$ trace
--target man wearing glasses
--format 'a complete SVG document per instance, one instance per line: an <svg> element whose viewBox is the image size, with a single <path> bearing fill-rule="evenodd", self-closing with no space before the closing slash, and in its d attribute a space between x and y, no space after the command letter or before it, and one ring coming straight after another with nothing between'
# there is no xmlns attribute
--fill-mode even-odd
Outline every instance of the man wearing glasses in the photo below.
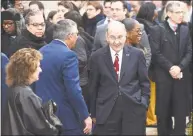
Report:
<svg viewBox="0 0 193 136"><path fill-rule="evenodd" d="M20 37L19 35L15 40L15 42L13 46L12 45L11 53L8 55L10 56L15 52L20 49L23 48L33 48L38 50L39 49L46 44L44 40L45 24L45 22L42 13L39 11L31 11L26 15L25 20L26 29L23 30Z"/></svg>
<svg viewBox="0 0 193 136"><path fill-rule="evenodd" d="M167 17L161 26L156 26L152 30L150 36L150 41L152 48L152 52L154 60L155 71L156 93L156 113L158 121L158 135L185 135L186 120L186 116L188 116L191 108L190 109L191 98L189 90L190 71L189 66L192 56L192 50L191 39L188 26L183 24L182 23L184 15L183 9L181 3L176 1L170 1L166 6L166 11ZM174 120L171 118L174 117Z"/></svg>

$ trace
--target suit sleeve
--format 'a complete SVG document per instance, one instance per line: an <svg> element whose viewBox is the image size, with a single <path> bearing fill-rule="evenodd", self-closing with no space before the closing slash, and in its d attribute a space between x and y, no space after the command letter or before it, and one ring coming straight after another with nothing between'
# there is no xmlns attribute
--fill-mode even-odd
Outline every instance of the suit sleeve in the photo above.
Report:
<svg viewBox="0 0 193 136"><path fill-rule="evenodd" d="M145 48L147 52L145 54L146 64L148 68L149 68L151 61L151 57L152 53L151 55L151 50L149 42L147 35L145 31L143 31L143 32L140 43L138 43L142 45L141 46Z"/></svg>
<svg viewBox="0 0 193 136"><path fill-rule="evenodd" d="M143 53L141 52L140 51L138 62L138 72L139 82L141 90L141 101L146 107L147 108L149 104L150 92L150 82L148 76L148 70L146 64L145 58Z"/></svg>
<svg viewBox="0 0 193 136"><path fill-rule="evenodd" d="M159 65L168 72L169 72L170 68L174 65L161 53L161 48L159 48L163 45L161 45L162 35L162 30L160 29L163 29L159 26L155 26L157 27L152 28L150 34L150 43L152 51L152 57L156 57L154 59L156 64L154 65L158 64Z"/></svg>
<svg viewBox="0 0 193 136"><path fill-rule="evenodd" d="M103 46L101 45L100 40L100 30L101 26L99 26L98 28L97 26L96 32L94 38L94 42L92 52L94 52Z"/></svg>
<svg viewBox="0 0 193 136"><path fill-rule="evenodd" d="M63 75L63 77L64 85L67 91L68 99L73 108L79 116L80 120L82 121L86 119L89 115L88 110L83 97L82 95L82 91L80 87L79 80L78 62L78 60L75 54L74 53L70 53L69 57L68 55L68 60L65 60L62 71Z"/></svg>
<svg viewBox="0 0 193 136"><path fill-rule="evenodd" d="M92 57L91 55L90 64L90 70L89 85L90 100L90 104L91 110L90 108L91 113L91 117L94 118L96 117L96 101L98 89L100 76L98 70L97 66L96 61L94 58L95 55L93 55Z"/></svg>
<svg viewBox="0 0 193 136"><path fill-rule="evenodd" d="M187 67L188 66L189 66L190 61L191 63L192 55L192 43L191 38L188 32L188 40L187 41L189 42L187 42L185 54L182 60L179 65L179 66L181 69L182 72L183 70L183 69Z"/></svg>
<svg viewBox="0 0 193 136"><path fill-rule="evenodd" d="M43 112L41 100L34 94L31 93L20 97L18 100L16 98L16 103L19 111L20 111L21 114L20 114L26 129L30 132L36 135L56 135L58 134L58 130L53 126L49 123L45 116Z"/></svg>

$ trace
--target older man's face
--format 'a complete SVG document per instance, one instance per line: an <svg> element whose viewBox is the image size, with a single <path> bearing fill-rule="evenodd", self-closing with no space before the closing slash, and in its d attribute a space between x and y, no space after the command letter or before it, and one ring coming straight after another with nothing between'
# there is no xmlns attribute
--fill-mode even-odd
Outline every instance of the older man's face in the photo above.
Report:
<svg viewBox="0 0 193 136"><path fill-rule="evenodd" d="M119 52L124 47L126 39L126 29L125 31L124 27L118 26L117 27L116 26L108 28L107 34L106 39L107 37L107 41L109 45L115 52Z"/></svg>

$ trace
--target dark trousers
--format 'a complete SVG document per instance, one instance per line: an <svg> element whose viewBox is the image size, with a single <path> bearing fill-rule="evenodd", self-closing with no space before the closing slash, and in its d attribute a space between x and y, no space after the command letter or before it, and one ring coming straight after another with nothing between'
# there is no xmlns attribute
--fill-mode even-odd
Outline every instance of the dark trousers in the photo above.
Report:
<svg viewBox="0 0 193 136"><path fill-rule="evenodd" d="M90 114L90 109L89 98L88 85L89 84L85 84L87 85L81 86L82 92L82 94L84 98L86 104L89 112Z"/></svg>
<svg viewBox="0 0 193 136"><path fill-rule="evenodd" d="M118 97L112 110L105 124L96 124L95 128L94 129L94 135L145 135L145 126L146 114L146 110L145 106L142 106L141 103L137 103L127 98L123 95L122 95Z"/></svg>
<svg viewBox="0 0 193 136"><path fill-rule="evenodd" d="M188 103L191 103L187 100L188 98L188 92L186 87L182 85L181 84L180 86L181 82L177 80L176 81L165 83L156 83L157 96L156 99L157 101L156 110L158 126L157 127L158 131L158 135L185 135L186 121ZM172 115L174 118L174 123L172 120ZM174 129L173 127L174 125Z"/></svg>

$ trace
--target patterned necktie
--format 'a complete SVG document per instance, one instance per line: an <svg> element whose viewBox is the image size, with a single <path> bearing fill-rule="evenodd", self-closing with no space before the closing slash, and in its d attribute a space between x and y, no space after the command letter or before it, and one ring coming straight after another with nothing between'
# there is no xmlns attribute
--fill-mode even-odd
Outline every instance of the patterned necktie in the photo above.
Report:
<svg viewBox="0 0 193 136"><path fill-rule="evenodd" d="M118 80L119 74L119 58L117 52L115 55L114 68L117 76L117 80Z"/></svg>

